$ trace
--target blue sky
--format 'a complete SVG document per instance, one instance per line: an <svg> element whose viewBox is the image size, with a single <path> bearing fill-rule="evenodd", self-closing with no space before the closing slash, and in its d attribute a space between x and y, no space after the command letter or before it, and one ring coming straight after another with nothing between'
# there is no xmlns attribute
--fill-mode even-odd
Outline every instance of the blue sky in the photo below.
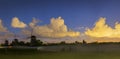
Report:
<svg viewBox="0 0 120 59"><path fill-rule="evenodd" d="M41 25L48 24L50 22L50 18L54 17L58 17L61 16L65 21L65 23L68 27L73 29L77 27L91 27L89 28L93 27L93 24L101 17L105 17L107 18L107 22L110 26L114 26L114 24L116 21L120 21L120 0L0 0L0 17L3 21L5 26L9 28L8 29L12 31L16 29L11 28L10 24L13 17L17 17L22 21L28 24L30 22L31 22L33 17L37 18L38 19L42 20L42 23L38 24Z"/></svg>

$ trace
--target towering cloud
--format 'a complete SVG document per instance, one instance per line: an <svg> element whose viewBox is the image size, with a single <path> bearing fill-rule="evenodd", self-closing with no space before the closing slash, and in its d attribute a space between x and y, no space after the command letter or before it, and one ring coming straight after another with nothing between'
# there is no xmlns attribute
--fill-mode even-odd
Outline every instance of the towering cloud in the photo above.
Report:
<svg viewBox="0 0 120 59"><path fill-rule="evenodd" d="M3 26L2 21L1 19L0 22L0 32L7 32L7 28Z"/></svg>
<svg viewBox="0 0 120 59"><path fill-rule="evenodd" d="M104 18L100 18L95 24L94 28L90 29L88 28L85 33L87 35L93 37L101 37L114 38L120 38L120 23L116 22L115 25L115 27L113 28L107 25L106 23L106 19Z"/></svg>
<svg viewBox="0 0 120 59"><path fill-rule="evenodd" d="M60 17L56 18L52 18L50 24L41 26L36 25L35 27L34 25L36 22L34 19L33 22L32 22L28 25L34 26L34 27L33 31L35 34L40 36L43 37L57 38L66 37L67 36L72 37L76 37L80 35L80 32L68 31L67 27L64 23L64 20Z"/></svg>
<svg viewBox="0 0 120 59"><path fill-rule="evenodd" d="M64 23L64 20L60 17L56 18L57 19L53 18L52 17L51 22L49 26L56 32L67 32L67 27Z"/></svg>
<svg viewBox="0 0 120 59"><path fill-rule="evenodd" d="M16 17L15 16L12 20L11 26L15 28L25 28L27 25L23 22L22 22Z"/></svg>

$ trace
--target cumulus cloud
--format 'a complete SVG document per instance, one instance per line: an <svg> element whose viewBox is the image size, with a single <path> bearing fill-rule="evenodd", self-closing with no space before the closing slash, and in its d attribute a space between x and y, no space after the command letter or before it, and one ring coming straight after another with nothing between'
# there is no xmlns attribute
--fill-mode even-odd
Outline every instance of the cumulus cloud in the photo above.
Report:
<svg viewBox="0 0 120 59"><path fill-rule="evenodd" d="M0 32L8 32L7 28L3 26L2 21L1 19L0 22Z"/></svg>
<svg viewBox="0 0 120 59"><path fill-rule="evenodd" d="M37 26L34 28L34 32L43 37L47 37L56 38L66 37L67 36L72 37L76 37L80 35L80 33L78 32L70 31L69 32L67 27L64 23L64 20L60 17L56 18L52 18L50 24L48 25L41 26Z"/></svg>
<svg viewBox="0 0 120 59"><path fill-rule="evenodd" d="M35 19L37 18L33 18L32 22L30 23L29 24L30 27L32 28L36 26L36 24L40 21Z"/></svg>
<svg viewBox="0 0 120 59"><path fill-rule="evenodd" d="M29 24L34 24L31 26L34 26L33 32L35 32L33 33L42 37L46 37L55 38L60 38L68 36L69 37L76 37L80 35L80 32L68 31L68 29L66 25L64 24L64 20L60 17L56 18L52 18L50 22L50 24L41 26L36 25L35 27L34 25L36 22L35 23L33 22ZM28 31L28 33L29 33L29 32Z"/></svg>
<svg viewBox="0 0 120 59"><path fill-rule="evenodd" d="M25 28L27 26L24 22L20 21L17 17L14 17L12 20L11 26L14 28Z"/></svg>
<svg viewBox="0 0 120 59"><path fill-rule="evenodd" d="M49 26L51 28L56 32L67 32L67 27L64 23L64 20L60 17L56 18L52 18L51 21L51 22Z"/></svg>
<svg viewBox="0 0 120 59"><path fill-rule="evenodd" d="M116 22L114 28L113 28L106 24L106 19L101 17L95 24L95 26L91 29L87 28L85 34L92 37L101 37L114 38L120 38L120 23Z"/></svg>

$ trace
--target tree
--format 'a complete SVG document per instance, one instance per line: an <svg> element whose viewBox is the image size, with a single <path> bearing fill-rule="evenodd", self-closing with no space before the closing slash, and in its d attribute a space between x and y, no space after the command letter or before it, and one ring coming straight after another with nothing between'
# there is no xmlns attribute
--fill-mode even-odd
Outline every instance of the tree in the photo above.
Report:
<svg viewBox="0 0 120 59"><path fill-rule="evenodd" d="M38 46L42 45L43 42L39 40L36 39L36 36L31 36L31 43L30 41L31 46Z"/></svg>
<svg viewBox="0 0 120 59"><path fill-rule="evenodd" d="M17 45L18 47L19 43L18 39L14 39L15 45L16 47Z"/></svg>
<svg viewBox="0 0 120 59"><path fill-rule="evenodd" d="M88 43L84 40L83 39L83 44L87 44Z"/></svg>
<svg viewBox="0 0 120 59"><path fill-rule="evenodd" d="M36 36L31 36L31 46L35 46L36 42Z"/></svg>
<svg viewBox="0 0 120 59"><path fill-rule="evenodd" d="M21 46L25 46L25 45L24 41L20 41L19 44Z"/></svg>
<svg viewBox="0 0 120 59"><path fill-rule="evenodd" d="M31 43L30 42L26 42L25 45L26 46L30 46Z"/></svg>
<svg viewBox="0 0 120 59"><path fill-rule="evenodd" d="M75 40L75 44L80 44L80 42L76 41Z"/></svg>
<svg viewBox="0 0 120 59"><path fill-rule="evenodd" d="M39 40L37 40L36 45L39 46L43 44L43 42Z"/></svg>
<svg viewBox="0 0 120 59"><path fill-rule="evenodd" d="M9 41L7 40L5 40L4 44L1 45L5 46L9 46Z"/></svg>
<svg viewBox="0 0 120 59"><path fill-rule="evenodd" d="M66 42L65 41L61 41L60 44L66 44Z"/></svg>
<svg viewBox="0 0 120 59"><path fill-rule="evenodd" d="M14 39L15 40L11 42L13 43L9 44L13 46L18 46L19 44L19 43L18 39Z"/></svg>
<svg viewBox="0 0 120 59"><path fill-rule="evenodd" d="M10 46L14 46L15 44L15 42L13 40L11 44L10 42Z"/></svg>

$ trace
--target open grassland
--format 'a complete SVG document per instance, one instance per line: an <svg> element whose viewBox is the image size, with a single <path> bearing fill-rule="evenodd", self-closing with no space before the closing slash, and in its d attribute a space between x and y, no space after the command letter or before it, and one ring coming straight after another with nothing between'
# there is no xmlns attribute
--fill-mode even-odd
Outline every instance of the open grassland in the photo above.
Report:
<svg viewBox="0 0 120 59"><path fill-rule="evenodd" d="M43 49L42 50L32 49L28 49L24 48L26 49L21 48L23 49L17 48L9 48L11 49L7 48L1 48L0 51L0 59L120 59L120 46L118 45L87 45L83 46L79 45L81 46L77 45L64 45L60 46L58 45L56 46L43 46Z"/></svg>
<svg viewBox="0 0 120 59"><path fill-rule="evenodd" d="M113 52L114 53L108 52L95 52L91 53L93 52L87 52L85 53L81 52L83 53L77 52L42 52L40 53L26 54L2 54L0 55L0 59L120 59L120 53L115 53Z"/></svg>

